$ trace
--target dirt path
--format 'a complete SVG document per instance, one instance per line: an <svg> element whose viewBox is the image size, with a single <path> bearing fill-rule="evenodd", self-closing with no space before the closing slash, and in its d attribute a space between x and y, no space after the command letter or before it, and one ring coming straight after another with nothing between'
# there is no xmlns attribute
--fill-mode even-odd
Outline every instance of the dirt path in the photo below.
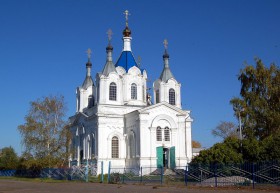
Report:
<svg viewBox="0 0 280 193"><path fill-rule="evenodd" d="M0 180L0 193L65 193L126 193L179 193L183 192L198 193L256 193L279 193L280 189L276 190L264 190L242 189L208 188L184 187L186 186L178 187L155 186L149 185L121 185L111 184L89 183L70 182L60 183L32 182L26 181L3 180Z"/></svg>

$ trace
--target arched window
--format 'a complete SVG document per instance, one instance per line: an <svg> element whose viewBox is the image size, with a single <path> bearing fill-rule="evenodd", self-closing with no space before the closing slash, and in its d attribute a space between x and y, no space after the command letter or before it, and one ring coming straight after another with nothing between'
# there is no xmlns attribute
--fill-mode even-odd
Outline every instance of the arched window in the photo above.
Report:
<svg viewBox="0 0 280 193"><path fill-rule="evenodd" d="M133 133L129 136L129 149L130 147L129 154L130 158L134 158L136 155L135 141L135 137Z"/></svg>
<svg viewBox="0 0 280 193"><path fill-rule="evenodd" d="M78 147L77 142L77 136L75 136L72 138L72 142L71 151L73 151L73 155L72 158L77 159L77 149L76 148Z"/></svg>
<svg viewBox="0 0 280 193"><path fill-rule="evenodd" d="M170 131L168 127L165 127L164 132L164 140L166 141L170 141Z"/></svg>
<svg viewBox="0 0 280 193"><path fill-rule="evenodd" d="M77 111L80 111L80 94L78 94L77 101L78 106L77 104L78 107L77 108Z"/></svg>
<svg viewBox="0 0 280 193"><path fill-rule="evenodd" d="M86 141L86 146L85 157L86 159L90 159L91 157L91 140L89 135L88 134Z"/></svg>
<svg viewBox="0 0 280 193"><path fill-rule="evenodd" d="M175 90L171 88L169 91L169 104L174 105L175 105Z"/></svg>
<svg viewBox="0 0 280 193"><path fill-rule="evenodd" d="M162 141L162 131L161 127L157 127L156 134L157 141Z"/></svg>
<svg viewBox="0 0 280 193"><path fill-rule="evenodd" d="M117 137L115 135L112 139L112 158L119 158L119 141Z"/></svg>
<svg viewBox="0 0 280 193"><path fill-rule="evenodd" d="M156 103L159 103L159 90L156 90Z"/></svg>
<svg viewBox="0 0 280 193"><path fill-rule="evenodd" d="M117 97L117 88L116 83L112 82L110 85L109 90L109 100L111 100L116 101Z"/></svg>
<svg viewBox="0 0 280 193"><path fill-rule="evenodd" d="M92 134L92 142L91 146L92 144L91 150L92 148L92 152L90 153L92 153L92 157L97 155L94 154L96 154L95 151L96 151L95 148L96 148L95 141L94 134Z"/></svg>
<svg viewBox="0 0 280 193"><path fill-rule="evenodd" d="M90 108L94 106L94 98L91 94L88 98L88 108Z"/></svg>
<svg viewBox="0 0 280 193"><path fill-rule="evenodd" d="M137 86L134 82L132 85L131 83L131 99L137 99Z"/></svg>

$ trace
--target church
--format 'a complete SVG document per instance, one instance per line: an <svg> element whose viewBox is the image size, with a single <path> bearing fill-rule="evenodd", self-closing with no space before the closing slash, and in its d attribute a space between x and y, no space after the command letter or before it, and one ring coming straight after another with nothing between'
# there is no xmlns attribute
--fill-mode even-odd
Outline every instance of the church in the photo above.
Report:
<svg viewBox="0 0 280 193"><path fill-rule="evenodd" d="M159 167L163 167L173 169L177 166L185 166L192 160L192 145L191 126L193 119L191 118L189 110L183 110L181 106L181 85L175 78L171 70L169 63L169 55L167 49L167 40L164 41L163 62L162 73L158 72L158 79L154 81L152 91L153 97L148 93L147 84L148 72L137 64L133 54L131 44L132 40L131 31L128 25L128 11L125 11L126 21L125 29L123 31L123 48L116 62L113 61L113 47L111 44L111 30L108 31L108 36L109 42L106 48L106 61L102 71L97 73L94 81L91 74L92 64L90 58L91 51L88 49L88 61L86 64L86 76L83 84L76 89L76 111L75 115L69 118L70 122L70 130L72 135L71 146L73 152L70 158L71 165L81 165L86 163L95 163L99 166L97 170L99 174L101 170L101 161L106 173L109 163L114 167L127 168L138 168L142 166Z"/></svg>

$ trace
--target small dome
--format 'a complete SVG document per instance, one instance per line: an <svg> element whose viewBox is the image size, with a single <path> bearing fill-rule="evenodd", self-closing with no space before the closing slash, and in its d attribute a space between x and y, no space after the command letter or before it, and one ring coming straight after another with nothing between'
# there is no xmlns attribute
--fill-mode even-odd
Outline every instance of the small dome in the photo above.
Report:
<svg viewBox="0 0 280 193"><path fill-rule="evenodd" d="M125 37L130 37L131 33L131 31L128 27L127 25L126 27L123 31L124 38Z"/></svg>
<svg viewBox="0 0 280 193"><path fill-rule="evenodd" d="M109 44L106 48L107 52L108 51L110 50L111 52L113 49L113 48L111 44Z"/></svg>
<svg viewBox="0 0 280 193"><path fill-rule="evenodd" d="M165 50L165 52L163 56L163 59L168 58L169 58L169 53L168 55L167 50Z"/></svg>
<svg viewBox="0 0 280 193"><path fill-rule="evenodd" d="M86 62L86 67L92 67L92 64L89 59L87 63Z"/></svg>

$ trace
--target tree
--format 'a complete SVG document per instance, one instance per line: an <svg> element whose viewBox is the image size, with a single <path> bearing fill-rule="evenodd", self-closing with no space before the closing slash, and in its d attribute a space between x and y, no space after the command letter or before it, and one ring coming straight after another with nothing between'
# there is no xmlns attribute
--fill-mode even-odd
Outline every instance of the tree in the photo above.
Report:
<svg viewBox="0 0 280 193"><path fill-rule="evenodd" d="M193 140L192 141L192 148L201 148L202 147L200 142Z"/></svg>
<svg viewBox="0 0 280 193"><path fill-rule="evenodd" d="M242 156L242 155L239 150L240 150L240 144L238 139L234 137L229 137L226 139L221 143L217 143L210 148L199 152L201 153L192 160L192 164L204 164L223 163L239 163L243 161Z"/></svg>
<svg viewBox="0 0 280 193"><path fill-rule="evenodd" d="M212 130L212 134L216 137L222 137L220 138L225 139L229 137L238 137L237 130L238 127L233 123L231 122L221 121L219 125L216 128Z"/></svg>
<svg viewBox="0 0 280 193"><path fill-rule="evenodd" d="M263 161L280 160L280 133L277 134L268 136L264 140L260 141L255 138L249 138L242 141L243 158L245 161L254 162Z"/></svg>
<svg viewBox="0 0 280 193"><path fill-rule="evenodd" d="M279 133L275 135L272 135L268 137L261 142L262 147L262 151L260 156L262 160L280 160L280 133Z"/></svg>
<svg viewBox="0 0 280 193"><path fill-rule="evenodd" d="M241 117L243 139L239 139L234 137L237 133L235 132L237 127L227 122L221 122L212 132L213 135L221 137L225 139L222 143L218 143L206 150L200 152L200 155L195 157L191 163L223 163L248 161L252 162L274 160L280 160L280 79L280 71L279 67L272 63L269 67L265 66L260 59L256 59L256 66L249 65L247 64L240 72L238 78L241 83L240 97L235 97L229 102L232 104L235 111L235 115L239 120Z"/></svg>
<svg viewBox="0 0 280 193"><path fill-rule="evenodd" d="M3 148L0 152L0 170L5 169L17 169L18 165L18 157L13 148L11 147L7 147Z"/></svg>
<svg viewBox="0 0 280 193"><path fill-rule="evenodd" d="M240 110L235 112L237 117L239 112L242 119L243 125L243 133L246 138L253 137L259 140L262 140L271 135L278 134L280 131L280 71L279 67L274 64L272 64L268 67L265 66L260 59L256 59L256 66L246 64L245 68L241 70L238 79L241 83L240 97L235 97L230 101L235 109L239 109Z"/></svg>
<svg viewBox="0 0 280 193"><path fill-rule="evenodd" d="M66 148L67 149L69 137L69 132L67 128L66 129L67 125L64 119L66 108L63 96L49 96L37 100L30 103L30 109L28 113L25 118L25 124L18 126L18 128L22 137L22 142L26 149L24 154L29 156L29 160L32 164L35 160L37 167L43 167L58 166L64 163L62 162L68 159Z"/></svg>
<svg viewBox="0 0 280 193"><path fill-rule="evenodd" d="M244 161L251 162L265 161L262 159L263 151L263 147L261 143L256 138L252 138L246 138L242 140L242 152Z"/></svg>

